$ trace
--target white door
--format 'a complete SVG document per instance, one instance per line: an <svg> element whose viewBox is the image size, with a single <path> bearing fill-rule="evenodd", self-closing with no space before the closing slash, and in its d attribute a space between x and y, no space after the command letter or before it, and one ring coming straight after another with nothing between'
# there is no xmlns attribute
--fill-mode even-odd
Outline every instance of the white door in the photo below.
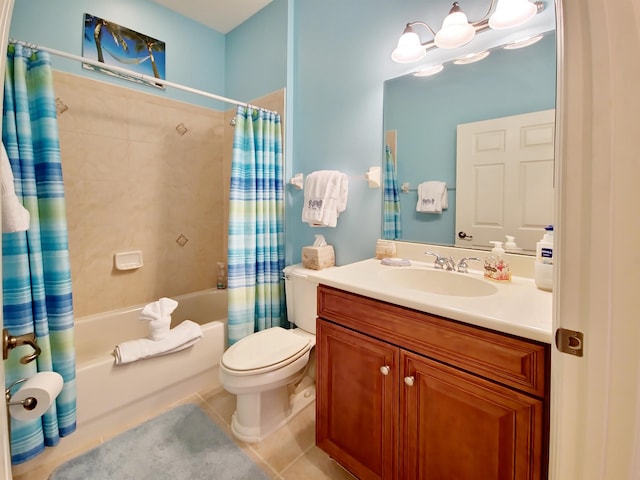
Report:
<svg viewBox="0 0 640 480"><path fill-rule="evenodd" d="M542 111L458 125L457 132L456 231L456 245L462 247L491 248L490 241L505 241L505 235L514 236L519 247L529 252L535 251L536 242L541 239L545 226L553 223L554 140L555 110Z"/></svg>
<svg viewBox="0 0 640 480"><path fill-rule="evenodd" d="M10 445L8 435L8 420L6 414L6 408L0 408L0 478L8 480L12 480L10 453ZM14 4L14 0L0 0L0 51L6 52L10 22ZM0 55L0 78L4 79L4 75L6 64L6 55ZM4 389L5 379L4 362L0 360L0 383ZM0 330L3 326L2 309L0 309ZM3 96L0 95L0 108L2 105ZM0 302L2 299L2 292L0 288ZM1 262L0 264L0 277L1 275Z"/></svg>

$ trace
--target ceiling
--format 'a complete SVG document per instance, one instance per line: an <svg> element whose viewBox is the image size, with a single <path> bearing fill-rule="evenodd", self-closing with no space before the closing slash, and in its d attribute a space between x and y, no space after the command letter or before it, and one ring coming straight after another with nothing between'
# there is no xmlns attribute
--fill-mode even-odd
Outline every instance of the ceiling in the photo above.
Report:
<svg viewBox="0 0 640 480"><path fill-rule="evenodd" d="M184 16L192 19L223 34L227 33L250 17L271 2L273 0L151 0L156 3L172 10Z"/></svg>

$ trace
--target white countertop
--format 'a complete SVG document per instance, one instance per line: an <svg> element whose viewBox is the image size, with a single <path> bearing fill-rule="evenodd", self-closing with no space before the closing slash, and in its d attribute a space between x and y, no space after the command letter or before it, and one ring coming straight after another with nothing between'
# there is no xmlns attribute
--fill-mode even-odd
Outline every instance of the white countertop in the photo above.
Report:
<svg viewBox="0 0 640 480"><path fill-rule="evenodd" d="M498 282L484 279L482 272L470 269L468 273L440 272L445 275L461 275L470 276L493 285L498 289L496 293L488 296L466 297L436 294L396 285L392 282L384 280L384 271L390 269L420 268L433 269L433 264L412 261L412 267L397 267L381 265L380 259L369 259L347 265L320 270L305 270L306 274L320 283L347 291L420 311L461 321L470 324L547 343L552 343L552 293L539 290L532 279L514 276L510 282Z"/></svg>

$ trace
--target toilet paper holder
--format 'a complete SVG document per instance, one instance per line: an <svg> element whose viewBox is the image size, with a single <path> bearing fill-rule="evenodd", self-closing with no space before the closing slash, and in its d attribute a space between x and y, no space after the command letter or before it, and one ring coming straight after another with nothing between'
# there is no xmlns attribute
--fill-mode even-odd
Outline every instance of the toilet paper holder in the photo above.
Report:
<svg viewBox="0 0 640 480"><path fill-rule="evenodd" d="M37 399L33 397L28 397L23 400L15 402L11 402L12 395L11 393L11 389L20 384L28 380L28 378L23 378L14 382L5 389L6 409L6 415L8 426L8 435L10 439L11 437L10 405L22 405L24 409L30 411L35 409L38 403Z"/></svg>
<svg viewBox="0 0 640 480"><path fill-rule="evenodd" d="M20 359L20 363L26 364L36 359L41 354L41 350L37 343L34 332L17 336L10 335L7 329L3 329L3 337L2 342L3 358L5 361L8 357L9 350L22 345L29 345L34 349L33 353L24 356Z"/></svg>
<svg viewBox="0 0 640 480"><path fill-rule="evenodd" d="M14 382L5 389L5 396L6 400L7 408L11 405L22 405L25 410L32 410L36 408L38 402L36 398L32 397L28 397L23 400L12 402L11 401L12 396L11 391L14 387L28 380L28 378L23 378Z"/></svg>

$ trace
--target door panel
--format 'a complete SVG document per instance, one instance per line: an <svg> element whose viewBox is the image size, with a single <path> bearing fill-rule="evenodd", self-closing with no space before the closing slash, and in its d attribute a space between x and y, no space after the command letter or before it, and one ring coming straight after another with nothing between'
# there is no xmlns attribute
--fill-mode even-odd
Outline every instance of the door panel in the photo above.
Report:
<svg viewBox="0 0 640 480"><path fill-rule="evenodd" d="M517 245L529 252L533 252L545 226L554 222L553 207L554 139L555 109L538 112L458 125L457 138L456 225L456 232L464 232L471 237L460 238L456 235L456 246L489 248L491 240L504 241L506 235L516 236Z"/></svg>
<svg viewBox="0 0 640 480"><path fill-rule="evenodd" d="M402 478L408 480L474 480L478 479L519 480L543 479L542 455L543 405L542 401L438 362L403 351L401 355L402 375L413 379L412 385L401 386L401 412L402 426L401 451L404 457Z"/></svg>
<svg viewBox="0 0 640 480"><path fill-rule="evenodd" d="M394 479L397 467L396 448L398 408L397 400L398 390L397 380L398 348L394 346L318 319L317 328L317 338L321 341L316 345L317 359L317 383L319 387L317 398L316 442L319 447L362 480L375 479ZM380 367L387 367L383 374Z"/></svg>

